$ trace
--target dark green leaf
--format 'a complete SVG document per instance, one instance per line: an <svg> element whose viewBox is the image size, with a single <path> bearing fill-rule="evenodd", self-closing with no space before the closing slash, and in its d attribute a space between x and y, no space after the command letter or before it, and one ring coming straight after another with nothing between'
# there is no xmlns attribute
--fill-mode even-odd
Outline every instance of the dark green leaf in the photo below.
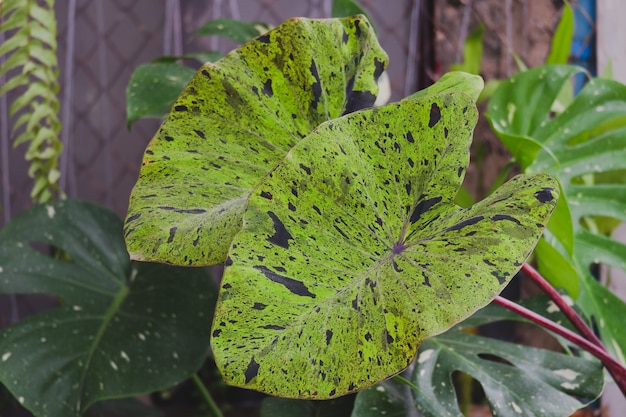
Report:
<svg viewBox="0 0 626 417"><path fill-rule="evenodd" d="M180 56L162 56L157 58L152 61L152 63L175 63L180 60L193 60L201 63L202 64L206 62L214 62L220 59L225 55L220 52L214 51L205 51L203 52L199 52L191 53ZM181 90L182 93L182 87Z"/></svg>
<svg viewBox="0 0 626 417"><path fill-rule="evenodd" d="M17 217L0 232L0 293L30 293L55 295L61 300L59 307L23 320L0 332L0 380L23 405L37 416L66 417L81 415L91 404L100 400L136 395L168 387L186 378L200 367L208 351L209 335L207 324L211 319L215 293L210 275L203 269L186 269L147 263L131 263L124 247L121 220L111 212L89 203L70 200L41 205ZM31 248L32 243L48 245L63 251L53 258Z"/></svg>
<svg viewBox="0 0 626 417"><path fill-rule="evenodd" d="M89 409L88 416L109 417L165 417L165 412L149 406L134 398L128 398L126 399L119 399L104 401L96 404Z"/></svg>
<svg viewBox="0 0 626 417"><path fill-rule="evenodd" d="M465 210L452 204L467 168L471 135L478 114L471 98L464 93L444 93L357 112L325 124L295 146L280 164L256 188L249 199L243 229L232 242L217 309L212 342L215 359L227 383L283 396L301 398L330 398L365 388L403 370L412 360L423 339L442 332L474 312L498 294L532 251L557 200L558 184L548 176L517 176L486 199Z"/></svg>
<svg viewBox="0 0 626 417"><path fill-rule="evenodd" d="M452 374L460 371L473 377L480 382L489 402L494 415L509 417L527 416L566 417L596 398L602 393L604 380L602 367L599 362L549 351L487 338L464 332L462 328L503 320L520 319L511 313L491 305L449 332L429 339L421 346L412 380L418 389L413 391L416 405L425 417L462 416L452 381ZM554 315L558 310L549 300L547 306L543 308L545 314ZM545 301L535 300L535 307L540 307Z"/></svg>
<svg viewBox="0 0 626 417"><path fill-rule="evenodd" d="M127 102L126 106L127 118L127 127L131 126L135 121L141 118L162 118L166 116L175 100L181 93L196 71L188 67L174 63L151 63L138 66L131 76L126 93Z"/></svg>
<svg viewBox="0 0 626 417"><path fill-rule="evenodd" d="M347 396L345 397L324 401L297 400L284 398L270 397L266 398L262 403L260 414L261 417L350 417L354 401L354 396Z"/></svg>
<svg viewBox="0 0 626 417"><path fill-rule="evenodd" d="M372 21L371 17L368 14L358 1L354 0L333 0L332 5L332 9L331 14L333 18L339 18L353 16L358 15L362 15L367 16L368 20Z"/></svg>
<svg viewBox="0 0 626 417"><path fill-rule="evenodd" d="M293 19L231 53L215 64L206 64L195 76L146 150L139 180L131 195L125 231L129 251L134 259L155 260L184 265L223 264L230 243L240 227L246 200L254 187L296 143L322 122L373 104L378 90L376 80L386 65L386 55L380 48L366 20L362 17L319 20Z"/></svg>
<svg viewBox="0 0 626 417"><path fill-rule="evenodd" d="M358 393L356 399L351 417L420 417L415 406L410 388L394 380L388 380L374 386Z"/></svg>
<svg viewBox="0 0 626 417"><path fill-rule="evenodd" d="M269 25L261 22L247 22L225 18L219 18L207 23L195 32L195 36L211 35L223 37L230 39L240 44L243 44L264 33L269 29Z"/></svg>

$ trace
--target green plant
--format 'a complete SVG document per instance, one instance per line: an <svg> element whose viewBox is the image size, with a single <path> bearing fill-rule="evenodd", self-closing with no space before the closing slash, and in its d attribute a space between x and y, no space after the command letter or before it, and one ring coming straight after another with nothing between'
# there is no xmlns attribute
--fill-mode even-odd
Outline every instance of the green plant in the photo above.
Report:
<svg viewBox="0 0 626 417"><path fill-rule="evenodd" d="M57 183L59 178L58 162L62 149L62 145L59 136L61 125L57 115L59 110L59 103L56 95L59 89L56 50L56 23L53 0L32 1L6 0L0 3L0 33L11 34L0 46L0 56L6 56L6 60L0 68L0 75L8 76L6 83L0 87L0 95L16 89L22 94L12 102L9 110L10 116L17 117L13 125L12 133L17 135L14 140L14 145L28 144L25 154L25 160L31 161L28 173L34 181L31 197L34 202L41 203L63 194Z"/></svg>
<svg viewBox="0 0 626 417"><path fill-rule="evenodd" d="M125 225L111 213L88 203L73 201L47 203L17 217L0 234L0 293L48 293L60 298L57 308L25 320L0 332L0 380L24 406L38 416L75 416L99 412L95 404L164 388L190 377L199 385L213 415L221 413L195 374L207 354L210 336L216 363L229 383L293 398L331 398L360 390L359 394L322 402L272 397L263 404L261 415L373 415L372 409L409 413L419 409L425 416L460 415L453 384L454 375L464 371L480 381L497 415L565 416L598 396L603 386L602 365L596 360L573 352L571 340L598 357L624 387L624 371L592 336L586 341L560 326L496 297L520 267L540 281L524 263L543 230L561 192L554 178L538 171L513 178L486 199L464 210L453 204L468 163L468 149L477 115L475 103L483 85L479 77L456 72L398 103L371 109L386 58L364 16L329 20L293 19L196 72L146 151L140 178L133 192ZM559 334L566 353L547 352L464 333L463 328L520 317L495 306L473 313L494 299ZM213 283L204 270L130 261L123 240L134 258L186 265L226 264L217 307ZM548 292L550 298L531 302L530 308L560 323L565 320L549 303L558 303L570 318L576 314L556 293ZM574 323L586 335L591 331L580 318ZM40 244L53 248L54 257L39 252ZM409 373L367 388L410 367ZM582 124L595 124L598 118L578 116ZM207 327L215 308L212 330Z"/></svg>

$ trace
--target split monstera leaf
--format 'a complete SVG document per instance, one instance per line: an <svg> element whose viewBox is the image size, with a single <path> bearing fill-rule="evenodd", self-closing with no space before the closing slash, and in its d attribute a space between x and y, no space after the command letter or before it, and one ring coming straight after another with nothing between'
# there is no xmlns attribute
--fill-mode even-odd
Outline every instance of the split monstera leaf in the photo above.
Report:
<svg viewBox="0 0 626 417"><path fill-rule="evenodd" d="M203 67L174 105L172 112L147 149L139 181L132 195L126 226L127 245L133 257L187 265L226 263L212 330L213 354L226 382L280 396L298 398L332 398L368 387L401 371L412 361L420 344L428 337L443 332L490 302L502 290L530 254L557 202L559 186L549 175L517 176L485 200L464 210L453 203L469 163L469 147L477 117L475 101L483 85L479 78L463 74L449 75L443 83L397 103L373 109L377 80L386 60L363 16L336 20L291 20L227 56L223 61Z"/></svg>

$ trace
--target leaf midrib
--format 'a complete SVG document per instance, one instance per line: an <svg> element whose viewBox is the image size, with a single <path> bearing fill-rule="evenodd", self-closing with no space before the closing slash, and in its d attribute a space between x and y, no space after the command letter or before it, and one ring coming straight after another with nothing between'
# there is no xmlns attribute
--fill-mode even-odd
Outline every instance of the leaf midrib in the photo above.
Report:
<svg viewBox="0 0 626 417"><path fill-rule="evenodd" d="M80 394L77 408L81 414L92 404L81 404L85 394L85 382L92 360L97 348L105 333L111 321L128 295L130 291L129 287L124 284L122 284L119 290L114 296L111 304L105 313L101 324L97 331L94 339L88 351L86 361L82 371L79 385L80 389Z"/></svg>

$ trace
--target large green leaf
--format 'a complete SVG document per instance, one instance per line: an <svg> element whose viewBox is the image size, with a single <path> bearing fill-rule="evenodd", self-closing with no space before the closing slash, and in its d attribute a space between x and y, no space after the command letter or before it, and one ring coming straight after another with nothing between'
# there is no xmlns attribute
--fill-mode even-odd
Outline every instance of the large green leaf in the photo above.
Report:
<svg viewBox="0 0 626 417"><path fill-rule="evenodd" d="M425 341L420 349L412 379L418 390L413 391L416 405L425 417L455 416L462 417L456 396L452 375L460 371L477 379L481 384L494 415L509 417L527 416L566 417L596 398L601 394L604 382L603 371L600 362L470 334L463 331L467 327L485 324L505 319L510 320L517 317L497 307L490 306L450 331ZM545 308L546 312L554 312L554 305L549 302Z"/></svg>
<svg viewBox="0 0 626 417"><path fill-rule="evenodd" d="M468 164L471 135L478 114L471 98L463 93L444 93L357 112L324 124L293 148L284 160L258 185L249 200L242 231L235 239L230 250L214 321L212 345L216 361L227 383L283 396L301 398L330 398L362 389L401 371L411 362L420 344L426 337L442 332L480 308L500 292L532 250L558 197L557 182L547 176L517 176L485 200L463 210L453 203Z"/></svg>
<svg viewBox="0 0 626 417"><path fill-rule="evenodd" d="M582 70L574 66L551 65L538 68L519 74L504 82L490 101L488 115L495 131L522 166L527 173L548 172L559 179L567 209L554 211L549 227L552 237L546 241L553 248L549 250L546 244L538 254L542 271L551 281L570 289L580 287L579 302L587 314L594 317L598 323L615 323L616 318L626 314L626 305L616 297L606 297L607 291L594 282L588 270L591 264L601 263L626 270L626 245L599 234L595 217L601 216L626 222L626 185L623 180L623 172L626 168L626 86L616 81L596 78L591 80L562 113L552 117L551 107L562 87L573 74ZM600 333L609 348L620 358L626 351L626 334L620 324L616 326L599 326ZM557 264L570 266L565 268L554 268ZM545 268L549 263L553 268Z"/></svg>
<svg viewBox="0 0 626 417"><path fill-rule="evenodd" d="M81 415L95 401L145 393L170 386L186 378L200 367L207 354L210 335L206 325L211 316L216 292L210 275L204 269L189 269L146 263L131 263L124 246L121 220L115 214L89 203L70 200L42 205L17 217L0 232L0 293L33 293L54 295L60 298L60 307L27 318L0 332L0 380L23 405L37 416L64 417ZM50 245L63 251L59 256L48 256L31 248L32 243Z"/></svg>
<svg viewBox="0 0 626 417"><path fill-rule="evenodd" d="M175 103L171 113L147 148L139 179L131 195L125 229L127 245L132 258L188 265L201 265L223 263L233 237L240 227L245 203L253 188L297 142L322 122L373 105L378 90L376 80L385 67L387 59L365 18L357 16L352 18L319 20L293 19L231 53L215 64L204 64Z"/></svg>

